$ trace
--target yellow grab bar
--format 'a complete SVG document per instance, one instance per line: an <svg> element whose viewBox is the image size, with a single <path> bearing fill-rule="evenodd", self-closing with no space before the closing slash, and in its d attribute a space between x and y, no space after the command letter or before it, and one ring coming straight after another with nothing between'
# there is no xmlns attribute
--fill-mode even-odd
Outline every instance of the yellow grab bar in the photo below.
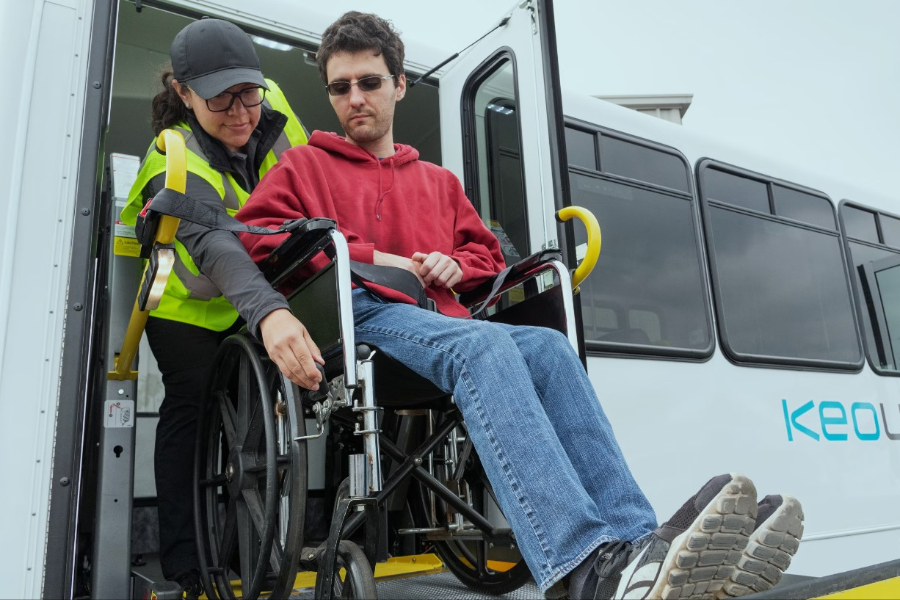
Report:
<svg viewBox="0 0 900 600"><path fill-rule="evenodd" d="M576 206L569 206L558 211L556 217L559 222L565 222L574 217L582 221L587 229L587 251L584 258L572 275L572 283L573 289L577 289L580 283L585 280L595 266L601 250L601 231L598 221L592 213L584 208Z"/></svg>
<svg viewBox="0 0 900 600"><path fill-rule="evenodd" d="M156 141L158 150L166 155L166 171L165 186L184 195L186 189L187 167L187 158L184 138L179 132L168 129L160 133ZM134 379L138 375L130 370L151 309L140 310L138 300L136 299L120 351L115 359L115 369L108 374L108 378L114 380ZM172 244L181 219L167 215L162 215L153 246ZM148 277L149 261L144 270L140 290L143 286L143 279ZM157 287L164 287L165 281L161 281Z"/></svg>

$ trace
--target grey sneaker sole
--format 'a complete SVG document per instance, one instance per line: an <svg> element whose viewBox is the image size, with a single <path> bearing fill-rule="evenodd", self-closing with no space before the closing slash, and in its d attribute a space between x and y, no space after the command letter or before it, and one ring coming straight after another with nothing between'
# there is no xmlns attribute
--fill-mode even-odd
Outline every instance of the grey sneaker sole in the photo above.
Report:
<svg viewBox="0 0 900 600"><path fill-rule="evenodd" d="M661 567L660 575L645 598L670 600L688 598L712 600L731 577L754 528L757 509L757 496L755 486L749 478L739 474L733 474L731 479L700 513L690 527L673 540Z"/></svg>
<svg viewBox="0 0 900 600"><path fill-rule="evenodd" d="M794 497L783 495L783 503L765 522L761 523L751 535L748 543L735 567L734 572L716 596L716 600L723 600L769 589L777 584L788 567L799 546L802 537L804 516L800 502Z"/></svg>

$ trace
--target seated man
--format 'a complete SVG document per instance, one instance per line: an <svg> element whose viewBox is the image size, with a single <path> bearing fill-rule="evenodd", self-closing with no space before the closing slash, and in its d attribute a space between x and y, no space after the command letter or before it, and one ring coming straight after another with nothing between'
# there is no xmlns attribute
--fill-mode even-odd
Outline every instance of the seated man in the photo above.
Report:
<svg viewBox="0 0 900 600"><path fill-rule="evenodd" d="M286 151L237 215L245 223L272 227L298 217L332 217L348 240L352 260L407 269L419 278L439 312L422 310L401 294L383 288L378 295L359 288L352 291L357 342L372 344L454 396L503 511L515 534L522 554L542 592L564 579L571 598L727 597L751 591L746 585L760 579L741 565L750 565L748 538L762 538L777 519L801 518L799 503L789 497L770 497L757 508L755 487L746 476L731 474L712 478L661 528L652 508L632 476L582 364L565 336L553 330L471 320L452 292L471 290L504 268L499 245L464 194L457 177L441 167L418 160L417 150L392 141L394 106L406 94L402 43L390 23L370 14L346 13L326 30L317 55L318 65L345 136L315 131L307 144ZM262 261L283 237L242 234L242 239L255 261ZM314 372L313 351L294 357L284 374L296 379ZM756 574L770 566L756 561ZM782 571L769 569L776 581Z"/></svg>

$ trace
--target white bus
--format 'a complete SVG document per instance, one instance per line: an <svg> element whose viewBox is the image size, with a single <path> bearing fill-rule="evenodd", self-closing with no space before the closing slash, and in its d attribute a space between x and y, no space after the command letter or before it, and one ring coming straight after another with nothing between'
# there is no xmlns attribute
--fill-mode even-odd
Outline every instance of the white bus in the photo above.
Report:
<svg viewBox="0 0 900 600"><path fill-rule="evenodd" d="M853 572L797 593L804 597L900 576L900 199L871 193L850 174L812 173L691 133L689 129L599 100L559 92L551 2L533 0L516 4L487 36L432 73L449 54L415 43L428 32L406 32L408 80L425 75L398 107L394 137L457 174L485 222L508 235L507 260L557 246L574 268L584 232L553 221L556 209L573 203L592 210L604 231L598 267L576 295L586 366L634 473L662 519L713 473L741 471L753 478L761 494L790 493L803 501L806 533L789 573L814 578ZM127 194L128 157L142 157L150 141L149 106L174 33L204 14L235 22L255 38L264 74L278 82L307 129L339 130L312 59L321 32L333 18L286 0L29 0L0 6L2 74L12 106L0 166L7 191L0 195L0 453L5 487L0 497L0 598L123 597L132 593L131 563L152 552L152 524L138 532L153 510L152 429L159 398L150 384L106 380L124 325L112 307L133 302L135 281L127 282L127 233L115 228L116 200ZM114 422L109 407L132 412Z"/></svg>

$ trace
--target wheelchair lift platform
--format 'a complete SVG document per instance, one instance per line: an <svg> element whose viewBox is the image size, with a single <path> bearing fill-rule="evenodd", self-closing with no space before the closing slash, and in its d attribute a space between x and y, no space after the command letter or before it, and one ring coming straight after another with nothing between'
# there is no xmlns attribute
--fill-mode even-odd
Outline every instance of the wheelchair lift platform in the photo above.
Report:
<svg viewBox="0 0 900 600"><path fill-rule="evenodd" d="M411 556L393 557L377 565L375 571L377 598L394 600L486 600L491 598L511 600L553 600L557 597L551 590L546 597L534 582L530 581L518 589L502 595L488 595L470 589L445 568L438 557L432 553ZM819 578L786 574L774 589L764 592L742 596L747 600L792 599L829 600L888 600L898 598L897 593L900 588L900 560ZM161 572L154 556L146 564L134 569L134 598L157 598L161 600L181 598L180 590L172 594L157 594L153 581L161 581ZM315 572L298 573L289 598L297 600L312 600L315 596ZM231 584L235 596L241 598L240 581L236 580ZM265 592L259 597L270 598Z"/></svg>

